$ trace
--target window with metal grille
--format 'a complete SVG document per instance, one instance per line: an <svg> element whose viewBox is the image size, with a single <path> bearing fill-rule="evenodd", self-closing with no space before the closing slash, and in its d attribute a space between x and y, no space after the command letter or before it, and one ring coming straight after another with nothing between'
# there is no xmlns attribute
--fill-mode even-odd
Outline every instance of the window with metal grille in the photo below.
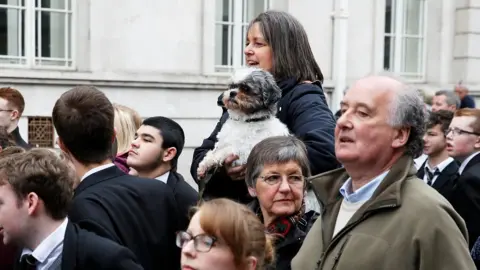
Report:
<svg viewBox="0 0 480 270"><path fill-rule="evenodd" d="M51 117L28 117L28 140L30 144L36 147L54 147L54 128L53 123Z"/></svg>

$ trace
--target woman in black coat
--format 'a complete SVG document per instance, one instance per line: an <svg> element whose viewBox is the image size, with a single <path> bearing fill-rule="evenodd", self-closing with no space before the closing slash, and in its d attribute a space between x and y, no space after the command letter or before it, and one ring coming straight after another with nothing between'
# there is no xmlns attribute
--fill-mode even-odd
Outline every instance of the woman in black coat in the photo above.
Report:
<svg viewBox="0 0 480 270"><path fill-rule="evenodd" d="M286 12L268 11L261 14L250 23L248 30L245 52L246 62L249 66L255 66L266 70L272 73L282 91L282 97L278 104L278 111L277 116L289 129L294 134L306 144L308 151L308 156L312 173L317 174L334 169L339 166L334 153L334 137L335 119L327 104L322 88L323 76L311 50L306 32L298 20ZM207 182L199 183L205 199L223 197L229 198L244 203L250 202L251 198L248 194L244 179L245 166L231 167L231 163L236 159L232 156L225 160L223 168L217 171ZM201 146L195 149L191 169L191 173L194 179L199 182L196 173L198 166L208 151L214 148L217 134L229 116L224 108L223 115L210 136L204 140Z"/></svg>

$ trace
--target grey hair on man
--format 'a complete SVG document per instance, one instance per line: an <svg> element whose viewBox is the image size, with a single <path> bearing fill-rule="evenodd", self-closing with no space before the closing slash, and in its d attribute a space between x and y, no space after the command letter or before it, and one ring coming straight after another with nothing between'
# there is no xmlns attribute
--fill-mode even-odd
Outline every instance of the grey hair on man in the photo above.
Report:
<svg viewBox="0 0 480 270"><path fill-rule="evenodd" d="M306 178L311 176L306 146L301 140L293 136L274 136L263 140L254 146L247 160L245 179L247 187L255 188L257 180L258 179L266 164L280 164L292 161L298 163L304 177ZM307 189L307 196L305 196L305 201L306 211L313 210L320 212L320 207L313 192Z"/></svg>
<svg viewBox="0 0 480 270"><path fill-rule="evenodd" d="M423 136L425 132L425 122L426 118L425 103L419 90L408 83L402 78L390 72L383 72L375 76L387 77L396 81L398 84L395 88L395 95L390 108L389 124L393 127L398 128L405 127L410 128L410 132L408 140L405 146L405 154L409 155L416 158L422 154L423 148Z"/></svg>
<svg viewBox="0 0 480 270"><path fill-rule="evenodd" d="M461 102L459 98L453 91L445 90L442 90L435 92L435 96L445 96L445 102L450 106L455 106L456 109L459 109L461 104Z"/></svg>

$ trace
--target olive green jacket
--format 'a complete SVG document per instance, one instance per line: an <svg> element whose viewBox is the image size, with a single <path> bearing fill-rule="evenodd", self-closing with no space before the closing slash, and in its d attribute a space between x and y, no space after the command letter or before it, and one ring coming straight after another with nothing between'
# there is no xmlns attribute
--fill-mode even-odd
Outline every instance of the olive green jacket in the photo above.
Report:
<svg viewBox="0 0 480 270"><path fill-rule="evenodd" d="M309 232L301 248L292 261L292 270L334 269L339 270L411 270L415 269L430 270L464 270L475 269L467 244L468 236L464 221L441 195L416 177L412 159L405 155L396 162L372 196L354 215L344 228L332 239L337 216L343 198L339 192L339 188L349 177L343 168L315 176L309 180L323 206L323 212Z"/></svg>

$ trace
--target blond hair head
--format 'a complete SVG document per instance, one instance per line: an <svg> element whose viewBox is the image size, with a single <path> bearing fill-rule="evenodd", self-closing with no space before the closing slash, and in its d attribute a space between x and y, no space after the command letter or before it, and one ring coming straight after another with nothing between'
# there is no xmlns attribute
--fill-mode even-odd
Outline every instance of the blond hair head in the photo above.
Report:
<svg viewBox="0 0 480 270"><path fill-rule="evenodd" d="M134 110L126 106L118 104L113 104L115 116L114 119L114 126L116 130L117 148L117 155L123 154L129 150L132 141L134 140L135 134L142 122L140 115Z"/></svg>

